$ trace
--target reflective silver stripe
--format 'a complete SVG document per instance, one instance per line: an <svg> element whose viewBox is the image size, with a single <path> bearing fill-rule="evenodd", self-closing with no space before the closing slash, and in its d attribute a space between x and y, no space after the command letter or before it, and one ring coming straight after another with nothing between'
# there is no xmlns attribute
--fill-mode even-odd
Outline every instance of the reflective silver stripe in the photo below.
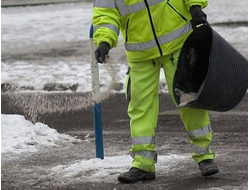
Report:
<svg viewBox="0 0 250 190"><path fill-rule="evenodd" d="M94 7L109 8L116 8L115 4L115 0L95 0L94 3Z"/></svg>
<svg viewBox="0 0 250 190"><path fill-rule="evenodd" d="M157 161L157 153L153 151L135 151L137 152L132 152L130 153L133 159L134 157L135 159L136 154L137 155L150 159L155 161L156 163Z"/></svg>
<svg viewBox="0 0 250 190"><path fill-rule="evenodd" d="M169 42L174 40L180 37L186 33L192 30L192 28L191 23L189 23L176 30L166 35L159 37L158 40L161 45L164 44L169 43Z"/></svg>
<svg viewBox="0 0 250 190"><path fill-rule="evenodd" d="M140 137L133 137L132 139L132 143L133 145L148 144L155 144L155 138L151 136L142 136Z"/></svg>
<svg viewBox="0 0 250 190"><path fill-rule="evenodd" d="M191 138L195 137L199 137L209 134L211 131L212 133L212 130L211 125L208 125L206 126L201 129L193 130L188 132L188 136Z"/></svg>
<svg viewBox="0 0 250 190"><path fill-rule="evenodd" d="M191 152L194 153L198 154L199 155L204 155L209 153L209 146L206 148L205 148L195 145L192 144L191 147Z"/></svg>
<svg viewBox="0 0 250 190"><path fill-rule="evenodd" d="M158 38L158 40L161 45L164 44L168 43L180 37L186 33L192 30L192 28L191 23L189 23L170 33L165 35ZM138 51L150 49L156 46L157 46L156 41L154 40L150 40L150 41L139 43L132 43L130 44L126 43L125 45L125 49L128 51Z"/></svg>
<svg viewBox="0 0 250 190"><path fill-rule="evenodd" d="M117 35L118 37L119 33L119 30L115 25L111 24L105 24L103 25L98 25L94 26L94 32L98 29L102 27L105 27L110 29L114 31Z"/></svg>
<svg viewBox="0 0 250 190"><path fill-rule="evenodd" d="M139 43L132 43L130 44L126 43L125 45L125 49L128 51L138 51L143 50L150 49L156 46L157 45L155 40L151 40L151 41Z"/></svg>
<svg viewBox="0 0 250 190"><path fill-rule="evenodd" d="M121 16L125 16L132 13L142 10L146 8L146 5L144 1L142 1L138 3L127 6L126 5L124 1L125 0L117 0L116 5L119 11ZM152 6L160 3L164 1L165 0L147 0L150 7L151 6Z"/></svg>

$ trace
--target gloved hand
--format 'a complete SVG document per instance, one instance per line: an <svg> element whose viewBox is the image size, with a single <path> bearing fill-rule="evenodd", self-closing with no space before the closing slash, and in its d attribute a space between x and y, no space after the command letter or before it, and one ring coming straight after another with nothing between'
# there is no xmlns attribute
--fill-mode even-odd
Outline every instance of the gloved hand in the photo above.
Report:
<svg viewBox="0 0 250 190"><path fill-rule="evenodd" d="M106 56L108 55L110 49L110 45L106 42L101 42L98 48L96 49L95 53L95 57L97 61L97 62L101 63L105 63Z"/></svg>
<svg viewBox="0 0 250 190"><path fill-rule="evenodd" d="M201 24L205 24L209 23L207 21L207 15L204 13L199 5L195 5L190 8L190 12L192 17L191 24L192 22L193 27L197 27L196 26Z"/></svg>

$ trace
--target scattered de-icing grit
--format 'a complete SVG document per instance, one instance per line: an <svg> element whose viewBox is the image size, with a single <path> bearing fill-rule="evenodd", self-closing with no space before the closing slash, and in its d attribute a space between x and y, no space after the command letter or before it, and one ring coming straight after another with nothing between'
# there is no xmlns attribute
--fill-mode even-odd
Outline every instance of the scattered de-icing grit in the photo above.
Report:
<svg viewBox="0 0 250 190"><path fill-rule="evenodd" d="M62 113L74 111L88 108L92 106L96 103L99 103L107 99L111 96L111 92L114 87L117 73L113 63L106 63L105 68L110 76L106 76L111 78L109 84L104 84L106 85L104 89L101 89L100 94L93 99L91 93L74 93L76 92L68 93L58 92L54 93L40 92L31 92L33 93L18 90L12 91L11 90L5 93L9 98L8 104L16 107L20 109L26 116L30 121L35 122L39 115L54 113ZM35 74L35 70L33 74Z"/></svg>

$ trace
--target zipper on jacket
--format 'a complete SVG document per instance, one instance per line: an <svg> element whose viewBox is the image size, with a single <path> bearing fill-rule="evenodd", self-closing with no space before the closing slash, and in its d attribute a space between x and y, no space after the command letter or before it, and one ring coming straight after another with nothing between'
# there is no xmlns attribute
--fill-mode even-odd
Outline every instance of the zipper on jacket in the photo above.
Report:
<svg viewBox="0 0 250 190"><path fill-rule="evenodd" d="M183 20L187 21L187 19L173 7L169 2L169 0L168 0L167 5L180 16Z"/></svg>
<svg viewBox="0 0 250 190"><path fill-rule="evenodd" d="M127 20L126 27L126 35L125 42L129 41L128 40L128 29L130 18Z"/></svg>
<svg viewBox="0 0 250 190"><path fill-rule="evenodd" d="M155 40L161 56L163 56L162 50L160 46L160 44L157 37L155 29L153 23L152 17L150 11L149 5L147 1L148 0L144 0L144 1L146 5L150 21L151 26Z"/></svg>

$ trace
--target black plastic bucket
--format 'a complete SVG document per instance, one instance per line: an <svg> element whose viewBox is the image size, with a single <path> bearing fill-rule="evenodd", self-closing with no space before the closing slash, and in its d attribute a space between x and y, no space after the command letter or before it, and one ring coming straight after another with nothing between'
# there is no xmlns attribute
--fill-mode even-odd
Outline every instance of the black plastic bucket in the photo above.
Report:
<svg viewBox="0 0 250 190"><path fill-rule="evenodd" d="M174 95L175 101L180 105L177 107L190 107L216 111L227 111L234 108L243 98L247 90L248 84L248 61L223 38L208 25L203 25L192 32L187 39L182 47L178 62L177 70L175 74L173 85Z"/></svg>

